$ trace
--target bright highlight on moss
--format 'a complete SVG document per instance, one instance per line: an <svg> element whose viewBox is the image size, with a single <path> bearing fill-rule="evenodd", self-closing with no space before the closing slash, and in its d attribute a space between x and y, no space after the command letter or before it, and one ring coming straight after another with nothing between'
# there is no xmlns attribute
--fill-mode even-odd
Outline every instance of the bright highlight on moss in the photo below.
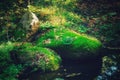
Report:
<svg viewBox="0 0 120 80"><path fill-rule="evenodd" d="M86 55L90 54L95 55L97 51L101 48L101 42L95 38L93 37L88 36L84 34L80 34L72 30L67 29L63 28L56 28L49 31L49 32L41 36L40 37L37 41L36 44L39 46L51 48L55 50L57 50L62 52L64 52L60 54L63 54L68 55L76 53L75 54L77 58L77 56L80 57L78 55L82 53L82 55ZM87 53L89 54L86 54Z"/></svg>

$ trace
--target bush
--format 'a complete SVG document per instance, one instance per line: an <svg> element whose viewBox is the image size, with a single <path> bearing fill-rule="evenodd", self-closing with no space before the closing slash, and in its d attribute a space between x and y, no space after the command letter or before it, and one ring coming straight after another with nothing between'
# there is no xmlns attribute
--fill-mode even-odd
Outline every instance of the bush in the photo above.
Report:
<svg viewBox="0 0 120 80"><path fill-rule="evenodd" d="M10 42L6 42L8 43L4 43L0 45L0 80L17 80L17 76L20 71L21 69L22 71L22 66L21 65L17 65L13 64L13 62L11 58L10 52L13 50L14 46L14 44Z"/></svg>
<svg viewBox="0 0 120 80"><path fill-rule="evenodd" d="M0 80L19 80L17 79L18 75L22 69L22 66L20 65L16 65L12 64L8 66L7 67L3 72L4 73L0 74Z"/></svg>
<svg viewBox="0 0 120 80"><path fill-rule="evenodd" d="M9 51L10 52L14 47L14 45L10 42L6 42L8 43L4 43L0 45L0 72L4 70L12 61L10 57Z"/></svg>

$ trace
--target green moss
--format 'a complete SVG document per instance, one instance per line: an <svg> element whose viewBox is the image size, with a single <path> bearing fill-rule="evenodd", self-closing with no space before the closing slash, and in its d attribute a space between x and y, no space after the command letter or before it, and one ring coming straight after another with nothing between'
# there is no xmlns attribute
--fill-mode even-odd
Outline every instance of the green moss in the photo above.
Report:
<svg viewBox="0 0 120 80"><path fill-rule="evenodd" d="M56 50L56 49L60 51L61 53L61 50L63 50L62 52L65 54L69 55L70 53L77 52L79 54L78 52L92 53L96 53L99 49L101 46L101 42L95 38L93 37L88 36L84 34L80 34L72 30L67 29L63 28L56 28L51 30L47 33L46 33L41 36L40 37L37 41L36 44L39 46L51 48Z"/></svg>
<svg viewBox="0 0 120 80"><path fill-rule="evenodd" d="M11 60L9 52L14 48L14 44L10 43L12 42L6 42L8 43L4 43L0 45L0 71L3 70L5 69L3 68L5 68L10 64Z"/></svg>
<svg viewBox="0 0 120 80"><path fill-rule="evenodd" d="M36 68L37 69L41 69L45 71L53 71L58 69L60 65L61 60L60 56L59 56L53 51L47 48L45 48L33 46L30 44L25 44L20 47L22 48L18 50L20 51L17 51L19 57L22 63L26 66L30 66L34 68L35 69Z"/></svg>
<svg viewBox="0 0 120 80"><path fill-rule="evenodd" d="M0 79L5 80L17 80L17 76L20 71L27 68L28 67L32 67L33 71L36 70L40 69L44 71L53 71L58 69L60 65L61 60L60 56L59 56L53 51L47 48L38 47L34 46L30 43L21 43L15 42L17 43L6 42L8 43L4 43L0 45ZM16 61L18 65L15 65L14 62L16 63ZM14 55L11 55L12 54Z"/></svg>
<svg viewBox="0 0 120 80"><path fill-rule="evenodd" d="M76 50L80 48L83 50L86 50L91 52L95 52L101 45L100 41L99 41L95 38L88 36L84 34L80 34L74 31L68 29L62 28L58 28L51 30L47 33L43 35L38 39L37 44L38 45L46 47L55 48L56 48L63 45L72 45L74 49L72 50Z"/></svg>

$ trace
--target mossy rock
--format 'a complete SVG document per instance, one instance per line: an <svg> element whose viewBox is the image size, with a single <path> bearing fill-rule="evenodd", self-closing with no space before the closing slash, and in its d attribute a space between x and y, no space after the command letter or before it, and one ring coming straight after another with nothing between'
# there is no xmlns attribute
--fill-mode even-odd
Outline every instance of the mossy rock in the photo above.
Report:
<svg viewBox="0 0 120 80"><path fill-rule="evenodd" d="M52 49L58 52L62 57L62 58L75 59L84 59L94 57L99 54L98 53L98 52L101 47L101 42L95 38L87 35L85 34L80 34L72 30L71 30L64 28L57 28L49 30L47 33L42 34L38 40L36 41L36 45L38 46L47 47Z"/></svg>
<svg viewBox="0 0 120 80"><path fill-rule="evenodd" d="M21 45L17 48L16 47L16 52L15 50L11 53L14 53L12 54L17 53L17 58L20 60L17 62L21 63L26 67L32 67L33 70L37 70L40 69L44 71L53 71L58 69L60 65L61 61L61 60L60 56L55 53L54 51L47 48L37 47L27 43L25 43Z"/></svg>

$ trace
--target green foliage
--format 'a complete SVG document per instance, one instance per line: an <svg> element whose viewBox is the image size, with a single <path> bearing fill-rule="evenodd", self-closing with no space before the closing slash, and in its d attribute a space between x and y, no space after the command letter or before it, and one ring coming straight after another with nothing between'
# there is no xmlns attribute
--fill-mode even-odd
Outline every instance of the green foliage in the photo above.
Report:
<svg viewBox="0 0 120 80"><path fill-rule="evenodd" d="M31 11L36 13L41 21L41 25L39 26L43 26L44 23L45 24L46 24L46 22L52 24L54 26L61 26L61 27L63 26L74 30L80 32L85 33L89 30L88 29L84 24L83 26L81 18L84 16L82 16L77 14L73 11L76 9L77 0L75 0L69 1L71 0L62 1L58 0L56 1L46 0L48 1L43 0L41 1L37 1L37 3L36 2L31 5L29 5L29 8ZM36 4L37 4L38 3L38 5L33 5ZM49 4L46 3L49 2ZM46 25L44 25L45 27Z"/></svg>
<svg viewBox="0 0 120 80"><path fill-rule="evenodd" d="M16 65L12 64L8 66L7 66L6 70L5 68L2 74L0 74L0 80L19 80L17 79L18 75L22 69L22 66L20 65Z"/></svg>
<svg viewBox="0 0 120 80"><path fill-rule="evenodd" d="M25 30L21 27L20 22L20 20L22 16L25 12L26 10L25 11L26 6L24 5L26 5L25 1L21 0L16 0L18 1L14 0L10 0L12 1L4 1L1 3L0 4L1 8L0 6L0 16L1 14L0 23L1 21L0 26L1 26L0 29L0 33L1 31L0 36L0 42L11 41L22 41L25 36L24 33L25 35Z"/></svg>
<svg viewBox="0 0 120 80"><path fill-rule="evenodd" d="M99 30L100 35L102 35L106 37L106 41L108 42L119 38L120 25L119 27L120 24L118 23L114 23L116 24L104 24L100 26L100 31ZM102 31L104 31L104 34L100 32ZM114 28L113 29L113 27L114 27Z"/></svg>
<svg viewBox="0 0 120 80"><path fill-rule="evenodd" d="M76 4L77 0L64 0L66 1L60 0L38 0L40 1L36 0L38 1L34 0L32 4L32 5L44 7L47 6L47 7L52 6L53 6L66 9L70 11L76 9Z"/></svg>
<svg viewBox="0 0 120 80"><path fill-rule="evenodd" d="M11 59L10 52L11 51L13 50L14 46L14 44L10 42L6 42L8 43L4 43L0 45L0 80L17 80L17 76L20 71L22 68L22 66L18 65L14 65Z"/></svg>
<svg viewBox="0 0 120 80"><path fill-rule="evenodd" d="M37 47L38 46L33 46L30 44L26 43L19 47L17 51L17 48L16 51L18 55L18 57L19 57L22 64L24 64L24 66L30 66L34 68L32 69L38 69L36 70L41 69L44 71L53 71L58 69L61 61L61 58L53 51L47 48Z"/></svg>
<svg viewBox="0 0 120 80"><path fill-rule="evenodd" d="M44 0L40 1L42 0L38 1L33 1L33 4L32 2L30 6L29 4L29 9L37 14L40 20L44 22L41 23L44 24L45 21L47 21L47 22L52 24L54 26L62 26L67 27L71 29L75 30L79 32L86 33L88 31L86 26L82 25L82 20L80 19L84 16L79 15L74 12L75 9L78 9L76 8L77 4L77 0L71 0L73 1L69 0L62 1L58 0L55 1L47 0L48 1ZM39 25L42 26L43 26L43 25Z"/></svg>
<svg viewBox="0 0 120 80"><path fill-rule="evenodd" d="M13 43L9 42L5 43L4 43L0 45L0 72L2 69L3 71L5 67L6 68L11 62L10 54L9 53L13 48L14 47Z"/></svg>
<svg viewBox="0 0 120 80"><path fill-rule="evenodd" d="M54 28L56 26L54 26L50 23L48 22L43 23L41 24L39 29L42 31Z"/></svg>

